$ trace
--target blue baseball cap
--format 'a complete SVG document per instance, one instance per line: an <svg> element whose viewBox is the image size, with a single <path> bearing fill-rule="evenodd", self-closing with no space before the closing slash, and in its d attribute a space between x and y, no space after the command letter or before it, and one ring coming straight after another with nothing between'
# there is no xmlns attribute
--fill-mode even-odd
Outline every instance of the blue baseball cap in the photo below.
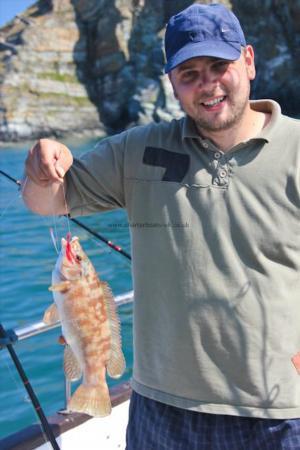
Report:
<svg viewBox="0 0 300 450"><path fill-rule="evenodd" d="M165 66L165 72L168 73L177 66L187 60L192 58L201 56L214 57L230 60L237 60L240 56L242 47L246 46L245 37L238 19L231 11L221 4L194 4L171 17L168 23L165 36L165 48L167 63Z"/></svg>

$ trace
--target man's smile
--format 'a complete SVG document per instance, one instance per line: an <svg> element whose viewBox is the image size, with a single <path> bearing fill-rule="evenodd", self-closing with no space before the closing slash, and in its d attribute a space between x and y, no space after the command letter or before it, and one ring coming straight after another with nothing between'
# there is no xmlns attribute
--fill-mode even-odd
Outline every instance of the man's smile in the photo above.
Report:
<svg viewBox="0 0 300 450"><path fill-rule="evenodd" d="M227 96L225 95L221 96L218 96L205 101L200 103L203 108L208 111L213 111L220 110L223 106L225 99L226 101Z"/></svg>

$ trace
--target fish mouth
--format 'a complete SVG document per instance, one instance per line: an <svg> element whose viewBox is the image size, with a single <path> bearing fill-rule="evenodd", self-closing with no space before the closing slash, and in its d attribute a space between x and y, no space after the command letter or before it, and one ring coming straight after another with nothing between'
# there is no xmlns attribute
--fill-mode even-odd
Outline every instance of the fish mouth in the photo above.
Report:
<svg viewBox="0 0 300 450"><path fill-rule="evenodd" d="M79 237L78 236L74 236L70 239L67 238L66 240L64 237L61 239L62 244L66 245L68 241L71 245L74 242L79 240Z"/></svg>

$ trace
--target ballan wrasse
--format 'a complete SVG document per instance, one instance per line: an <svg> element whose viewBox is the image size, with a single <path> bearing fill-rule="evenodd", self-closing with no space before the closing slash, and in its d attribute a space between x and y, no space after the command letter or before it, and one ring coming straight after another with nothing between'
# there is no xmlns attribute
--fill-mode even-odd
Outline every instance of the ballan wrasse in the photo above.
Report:
<svg viewBox="0 0 300 450"><path fill-rule="evenodd" d="M55 303L48 308L43 319L46 324L61 321L64 340L66 344L64 354L64 369L67 379L74 381L78 379L83 375L83 382L77 389L68 403L68 410L85 413L97 417L107 416L111 411L111 405L108 387L106 381L106 370L110 377L117 378L121 376L125 369L125 360L121 349L120 326L113 296L107 284L99 280L98 276L91 262L83 250L77 237L71 238L69 234L66 239L62 238L62 248L52 275L52 284L49 288L53 293Z"/></svg>

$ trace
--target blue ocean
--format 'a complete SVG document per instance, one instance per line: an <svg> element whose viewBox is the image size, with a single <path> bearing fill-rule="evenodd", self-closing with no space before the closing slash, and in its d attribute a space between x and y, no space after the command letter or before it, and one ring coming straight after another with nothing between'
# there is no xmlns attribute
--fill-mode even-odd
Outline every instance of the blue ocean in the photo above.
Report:
<svg viewBox="0 0 300 450"><path fill-rule="evenodd" d="M24 205L17 184L0 175L0 245L1 249L0 276L0 322L5 329L18 329L42 320L44 311L52 302L52 295L48 288L51 283L51 275L57 255L50 233L51 228L59 248L61 239L69 230L80 238L83 247L93 263L102 280L108 282L114 294L118 295L130 291L132 286L130 261L95 238L72 222L64 218L38 216L29 211ZM47 416L64 408L64 379L62 366L63 348L58 342L60 328L16 343L14 348ZM6 348L0 349L0 369L1 373L0 394L1 411L0 416L0 439L27 426L38 422L38 418ZM126 213L122 209L81 218L82 222L130 253L130 244L129 231ZM0 148L0 169L18 180L22 178L25 160L30 144L10 145ZM120 306L119 311L122 327L122 340L127 366L126 372L121 380L130 379L132 364L132 304ZM71 141L63 141L72 151L74 155L79 155L93 148L95 141ZM111 387L115 381L108 378L108 383Z"/></svg>

